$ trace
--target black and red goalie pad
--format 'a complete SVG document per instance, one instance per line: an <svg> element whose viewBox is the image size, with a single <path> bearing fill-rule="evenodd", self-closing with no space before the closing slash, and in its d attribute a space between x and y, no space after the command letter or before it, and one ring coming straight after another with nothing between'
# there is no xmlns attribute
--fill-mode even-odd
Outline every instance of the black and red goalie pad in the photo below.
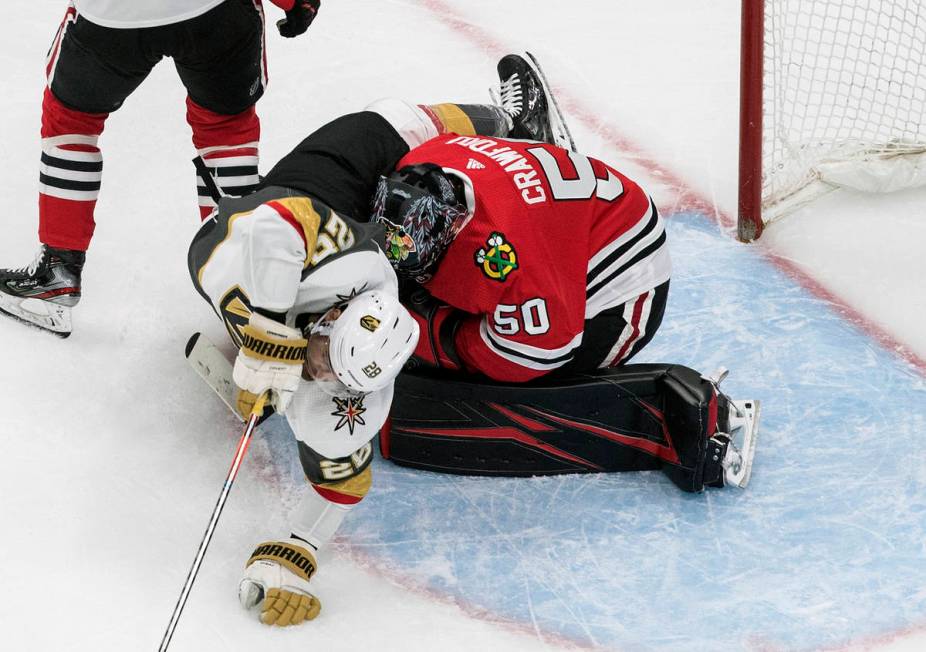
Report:
<svg viewBox="0 0 926 652"><path fill-rule="evenodd" d="M432 471L467 475L524 476L578 473L662 470L684 491L701 491L704 486L703 470L708 439L717 431L718 417L725 419L726 404L713 385L697 372L681 365L657 364L635 364L586 374L513 385L471 381L422 372L398 376L391 416L380 436L381 455L397 464Z"/></svg>

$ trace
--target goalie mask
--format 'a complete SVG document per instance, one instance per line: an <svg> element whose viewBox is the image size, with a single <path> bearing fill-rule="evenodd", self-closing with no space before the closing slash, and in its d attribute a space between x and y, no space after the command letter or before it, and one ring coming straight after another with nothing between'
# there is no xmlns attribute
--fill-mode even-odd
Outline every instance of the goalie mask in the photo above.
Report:
<svg viewBox="0 0 926 652"><path fill-rule="evenodd" d="M419 326L395 296L378 291L368 291L355 296L346 304L330 309L312 326L308 339L305 370L326 394L341 398L355 396L383 389L393 381L415 349L419 335Z"/></svg>
<svg viewBox="0 0 926 652"><path fill-rule="evenodd" d="M372 221L383 224L386 229L385 252L399 276L421 283L427 282L433 274L434 267L467 221L468 211L451 178L437 165L425 163L404 167L387 177L381 177L374 197Z"/></svg>

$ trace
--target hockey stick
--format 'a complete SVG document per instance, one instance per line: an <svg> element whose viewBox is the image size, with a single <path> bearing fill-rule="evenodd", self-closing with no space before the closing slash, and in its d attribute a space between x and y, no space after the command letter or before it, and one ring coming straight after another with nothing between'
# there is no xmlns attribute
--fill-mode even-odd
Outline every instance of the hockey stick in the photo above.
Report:
<svg viewBox="0 0 926 652"><path fill-rule="evenodd" d="M231 488L242 462L253 432L261 416L269 394L265 392L258 397L248 418L246 426L238 445L232 464L204 535L170 620L159 648L159 652L166 652L195 579Z"/></svg>
<svg viewBox="0 0 926 652"><path fill-rule="evenodd" d="M205 162L201 156L196 156L192 161L199 177L203 182L207 191L212 199L216 204L226 195L218 185L214 177Z"/></svg>
<svg viewBox="0 0 926 652"><path fill-rule="evenodd" d="M236 407L236 396L239 390L234 384L232 376L232 365L219 348L205 336L197 332L189 340L185 351L185 355L189 364L205 383L212 389L235 416L241 421L245 421L245 417L239 413Z"/></svg>

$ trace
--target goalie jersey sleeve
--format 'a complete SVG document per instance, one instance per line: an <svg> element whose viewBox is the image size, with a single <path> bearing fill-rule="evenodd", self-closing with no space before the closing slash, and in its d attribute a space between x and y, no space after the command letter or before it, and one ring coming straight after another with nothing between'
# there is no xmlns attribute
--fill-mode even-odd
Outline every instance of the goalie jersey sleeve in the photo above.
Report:
<svg viewBox="0 0 926 652"><path fill-rule="evenodd" d="M669 280L671 269L663 224L650 198L637 184L600 161L544 143L451 135L436 137L407 154L398 165L432 161L463 180L472 217L452 243L426 288L434 297L466 313L454 336L455 351L468 370L505 382L523 382L567 365L583 342L585 321Z"/></svg>

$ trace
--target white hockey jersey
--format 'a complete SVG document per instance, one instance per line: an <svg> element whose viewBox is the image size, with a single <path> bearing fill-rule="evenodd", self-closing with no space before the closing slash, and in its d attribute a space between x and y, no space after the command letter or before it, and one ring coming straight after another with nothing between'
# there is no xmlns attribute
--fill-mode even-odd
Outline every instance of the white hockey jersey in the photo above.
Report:
<svg viewBox="0 0 926 652"><path fill-rule="evenodd" d="M286 189L271 187L244 198L223 200L216 215L205 223L191 245L188 262L194 285L225 322L230 336L240 346L240 329L247 323L253 306L284 314L287 326L301 328L328 309L364 291L378 290L398 296L397 277L376 241L383 236L379 226L358 223L342 217L318 201ZM350 455L374 437L388 416L393 394L393 385L358 399L337 399L321 391L313 381L302 382L285 415L297 438L322 456L333 459Z"/></svg>
<svg viewBox="0 0 926 652"><path fill-rule="evenodd" d="M134 28L151 27L170 24L197 17L224 2L226 0L72 0L78 14L99 25L112 28Z"/></svg>

